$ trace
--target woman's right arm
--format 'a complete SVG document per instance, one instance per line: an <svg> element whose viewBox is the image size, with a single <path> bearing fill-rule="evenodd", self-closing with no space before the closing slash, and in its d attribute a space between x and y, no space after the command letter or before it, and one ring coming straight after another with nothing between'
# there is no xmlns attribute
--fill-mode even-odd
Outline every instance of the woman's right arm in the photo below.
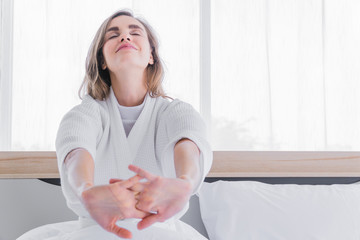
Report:
<svg viewBox="0 0 360 240"><path fill-rule="evenodd" d="M115 234L123 238L131 238L132 236L131 232L116 225L117 220L129 218L143 218L149 216L149 214L138 210L134 207L137 202L135 198L135 193L130 189L143 178L136 175L129 179L105 185L94 186L94 162L89 152L82 148L77 148L70 152L65 159L65 165L67 173L68 182L94 220L102 227L106 230Z"/></svg>
<svg viewBox="0 0 360 240"><path fill-rule="evenodd" d="M82 148L78 148L71 151L67 156L64 161L67 172L68 181L70 185L78 197L82 200L82 193L86 190L92 187L94 183L94 162L89 152Z"/></svg>

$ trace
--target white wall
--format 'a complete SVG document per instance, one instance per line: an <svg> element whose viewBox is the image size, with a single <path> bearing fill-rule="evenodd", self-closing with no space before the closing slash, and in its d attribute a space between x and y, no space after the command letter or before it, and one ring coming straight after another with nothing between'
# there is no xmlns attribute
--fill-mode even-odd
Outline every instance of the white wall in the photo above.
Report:
<svg viewBox="0 0 360 240"><path fill-rule="evenodd" d="M8 240L15 239L24 233L36 227L51 223L74 220L78 218L76 216L72 211L67 208L60 186L51 185L36 179L0 179L0 240ZM195 227L198 231L206 236L206 232L200 218L200 214L197 197L192 197L190 204L190 208L188 212L183 218L184 221Z"/></svg>

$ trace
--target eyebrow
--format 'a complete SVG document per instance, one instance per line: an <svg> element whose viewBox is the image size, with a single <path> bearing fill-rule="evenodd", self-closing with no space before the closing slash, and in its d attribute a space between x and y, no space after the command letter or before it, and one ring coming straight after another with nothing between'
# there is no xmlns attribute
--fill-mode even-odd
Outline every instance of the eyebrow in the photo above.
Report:
<svg viewBox="0 0 360 240"><path fill-rule="evenodd" d="M135 24L132 24L127 27L130 29L138 29L144 32L144 31L140 26ZM119 29L116 25L115 27L112 27L107 30L106 33L112 31L119 31Z"/></svg>

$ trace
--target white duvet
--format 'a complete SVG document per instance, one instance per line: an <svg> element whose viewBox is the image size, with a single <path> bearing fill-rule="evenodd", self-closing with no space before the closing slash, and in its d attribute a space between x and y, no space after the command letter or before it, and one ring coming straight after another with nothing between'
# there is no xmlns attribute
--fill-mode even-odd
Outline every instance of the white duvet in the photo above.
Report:
<svg viewBox="0 0 360 240"><path fill-rule="evenodd" d="M51 224L39 227L28 232L21 236L16 240L116 240L123 239L103 229L91 219L79 219L81 220ZM119 221L117 225L124 227L132 232L134 240L206 240L206 238L204 237L189 225L179 220L171 220L164 223L157 223L146 229L142 230L137 230L136 225L139 221L138 219L129 219L126 221Z"/></svg>

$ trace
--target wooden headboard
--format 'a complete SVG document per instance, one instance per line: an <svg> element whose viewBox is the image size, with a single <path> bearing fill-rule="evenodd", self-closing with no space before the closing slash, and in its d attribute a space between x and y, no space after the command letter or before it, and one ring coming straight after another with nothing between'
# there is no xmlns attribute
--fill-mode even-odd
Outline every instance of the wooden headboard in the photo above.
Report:
<svg viewBox="0 0 360 240"><path fill-rule="evenodd" d="M210 172L207 177L304 177L360 177L360 152L335 152L285 151L281 152L277 151L213 151L214 158L213 165ZM56 155L54 151L46 152L0 152L0 178L59 178L57 166Z"/></svg>

